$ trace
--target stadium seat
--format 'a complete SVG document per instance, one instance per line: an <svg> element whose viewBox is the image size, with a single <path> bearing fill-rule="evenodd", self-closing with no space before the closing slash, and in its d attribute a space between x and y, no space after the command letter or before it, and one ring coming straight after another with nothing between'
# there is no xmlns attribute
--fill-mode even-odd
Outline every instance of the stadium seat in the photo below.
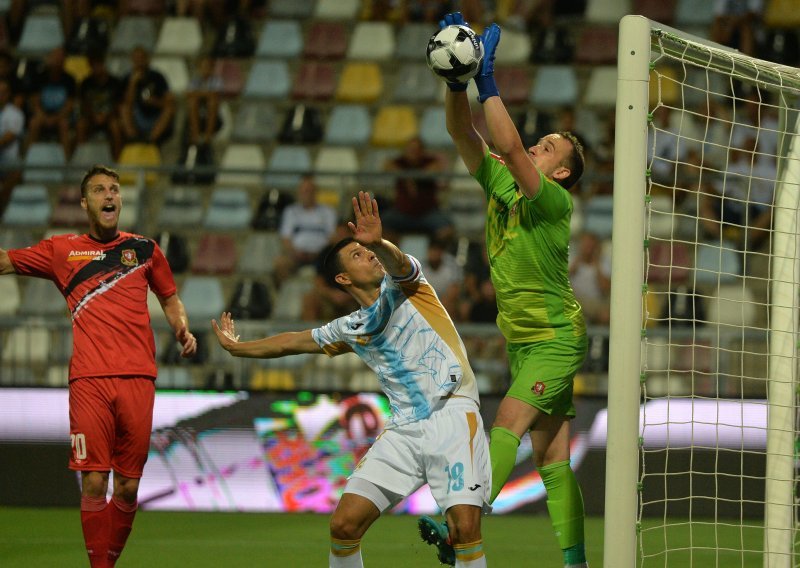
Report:
<svg viewBox="0 0 800 568"><path fill-rule="evenodd" d="M69 170L66 177L70 181L81 181L85 171L95 164L106 164L110 165L114 163L109 143L104 139L100 140L92 140L77 145L69 161Z"/></svg>
<svg viewBox="0 0 800 568"><path fill-rule="evenodd" d="M44 185L34 184L20 184L13 188L10 200L3 214L2 221L3 225L17 227L38 227L47 225L51 214L51 208L47 189Z"/></svg>
<svg viewBox="0 0 800 568"><path fill-rule="evenodd" d="M215 64L215 73L221 77L223 85L222 88L222 94L227 97L238 97L244 88L245 81L240 60L229 58L219 58Z"/></svg>
<svg viewBox="0 0 800 568"><path fill-rule="evenodd" d="M206 322L213 318L218 318L226 307L221 282L216 276L188 276L181 287L180 295L190 321Z"/></svg>
<svg viewBox="0 0 800 568"><path fill-rule="evenodd" d="M539 29L534 37L534 46L532 49L531 62L537 64L567 64L572 61L575 47L574 42L574 36L571 29L566 26L547 26Z"/></svg>
<svg viewBox="0 0 800 568"><path fill-rule="evenodd" d="M588 0L585 12L585 18L588 23L595 23L617 25L622 17L632 13L632 0Z"/></svg>
<svg viewBox="0 0 800 568"><path fill-rule="evenodd" d="M141 199L142 187L137 185L124 185L120 187L120 196L123 203L119 218L119 225L120 229L125 231L136 232L142 207Z"/></svg>
<svg viewBox="0 0 800 568"><path fill-rule="evenodd" d="M495 72L495 79L499 90L502 94L502 97L505 104L510 105L524 104L527 102L531 84L531 78L527 67L516 67L512 66L508 67L497 68Z"/></svg>
<svg viewBox="0 0 800 568"><path fill-rule="evenodd" d="M592 68L584 99L584 104L592 106L613 108L616 103L617 71L615 67L599 66Z"/></svg>
<svg viewBox="0 0 800 568"><path fill-rule="evenodd" d="M362 105L338 105L332 109L325 131L324 143L334 145L353 145L358 146L368 143L371 132L371 119L368 109Z"/></svg>
<svg viewBox="0 0 800 568"><path fill-rule="evenodd" d="M268 318L272 309L271 295L267 285L252 278L243 278L237 284L231 299L228 309L234 319L249 320L262 320Z"/></svg>
<svg viewBox="0 0 800 568"><path fill-rule="evenodd" d="M418 123L416 114L411 106L403 105L387 105L380 108L373 122L372 137L372 144L381 147L393 147L402 146L411 139L418 135Z"/></svg>
<svg viewBox="0 0 800 568"><path fill-rule="evenodd" d="M406 234L401 237L398 246L403 252L412 256L418 259L423 259L427 258L430 241L430 236L423 234Z"/></svg>
<svg viewBox="0 0 800 568"><path fill-rule="evenodd" d="M302 99L326 101L332 98L335 92L336 86L336 71L332 64L316 61L303 61L296 75L292 90L292 97L296 99Z"/></svg>
<svg viewBox="0 0 800 568"><path fill-rule="evenodd" d="M220 172L217 183L221 185L246 186L252 186L259 185L261 181L261 174L266 164L262 148L257 144L229 144L225 149L220 165ZM247 172L227 172L228 169L251 170Z"/></svg>
<svg viewBox="0 0 800 568"><path fill-rule="evenodd" d="M479 240L485 232L485 220L487 205L485 194L477 182L470 177L458 182L462 185L456 189L451 182L451 190L447 195L446 211L452 220L458 235L473 240ZM460 171L454 173L469 175L461 159L459 157Z"/></svg>
<svg viewBox="0 0 800 568"><path fill-rule="evenodd" d="M360 63L347 62L342 70L336 92L336 99L342 102L373 103L383 94L383 80L380 68L377 64L369 62Z"/></svg>
<svg viewBox="0 0 800 568"><path fill-rule="evenodd" d="M685 284L689 279L693 265L688 246L679 241L651 239L648 250L649 257L648 282L675 285Z"/></svg>
<svg viewBox="0 0 800 568"><path fill-rule="evenodd" d="M496 57L496 61L500 66L509 65L518 65L527 63L531 52L531 42L530 35L526 32L520 32L509 29L503 29L502 36L502 40L497 48Z"/></svg>
<svg viewBox="0 0 800 568"><path fill-rule="evenodd" d="M763 18L763 24L770 28L797 29L800 25L800 15L797 4L790 0L765 0L766 5Z"/></svg>
<svg viewBox="0 0 800 568"><path fill-rule="evenodd" d="M393 27L387 22L360 22L356 24L347 52L347 58L351 60L378 61L387 61L393 57L395 45Z"/></svg>
<svg viewBox="0 0 800 568"><path fill-rule="evenodd" d="M30 231L26 228L4 226L4 223L0 223L0 248L7 250L18 248L24 248L29 246L36 242Z"/></svg>
<svg viewBox="0 0 800 568"><path fill-rule="evenodd" d="M315 144L321 142L323 135L322 117L318 107L300 103L287 109L278 137L280 143L301 144Z"/></svg>
<svg viewBox="0 0 800 568"><path fill-rule="evenodd" d="M20 306L20 292L17 278L0 278L0 316L15 316Z"/></svg>
<svg viewBox="0 0 800 568"><path fill-rule="evenodd" d="M312 167L312 159L308 148L301 146L276 146L269 158L263 183L267 188L288 189L295 189L299 184L301 175L311 172Z"/></svg>
<svg viewBox="0 0 800 568"><path fill-rule="evenodd" d="M649 223L650 237L658 239L670 239L676 236L678 224L678 216L675 215L672 196L664 195L652 195L650 202L650 207Z"/></svg>
<svg viewBox="0 0 800 568"><path fill-rule="evenodd" d="M323 190L336 190L336 196L328 194L328 204L337 207L339 203L341 191L347 193L355 186L355 180L353 176L360 169L356 151L350 147L321 147L317 153L313 169L316 173L315 182L321 190L317 197L319 201L323 201L321 194Z"/></svg>
<svg viewBox="0 0 800 568"><path fill-rule="evenodd" d="M163 203L158 210L158 226L168 229L183 227L190 228L198 228L202 223L204 210L201 191L197 188L185 187L175 187L166 190Z"/></svg>
<svg viewBox="0 0 800 568"><path fill-rule="evenodd" d="M432 148L443 148L452 147L453 143L451 138L447 131L445 124L445 108L438 106L434 107L428 107L423 113L421 119L420 137L425 146Z"/></svg>
<svg viewBox="0 0 800 568"><path fill-rule="evenodd" d="M308 31L304 49L304 55L306 58L329 59L340 59L344 57L347 51L348 45L348 35L347 30L342 23L334 22L313 22Z"/></svg>
<svg viewBox="0 0 800 568"><path fill-rule="evenodd" d="M110 52L115 53L130 53L135 47L140 46L144 48L147 52L152 52L155 46L157 37L156 26L155 21L151 18L143 16L122 16L111 34Z"/></svg>
<svg viewBox="0 0 800 568"><path fill-rule="evenodd" d="M262 29L257 46L255 56L266 58L296 58L303 52L303 38L300 23L293 20L270 20L265 23Z"/></svg>
<svg viewBox="0 0 800 568"><path fill-rule="evenodd" d="M726 285L735 283L742 272L742 259L734 244L727 241L720 242L704 242L698 243L695 252L695 269L694 274L695 284L703 286Z"/></svg>
<svg viewBox="0 0 800 568"><path fill-rule="evenodd" d="M280 321L291 321L300 319L302 311L303 299L304 295L313 289L314 283L313 278L309 278L302 275L297 275L281 283L275 299L272 314L273 320Z"/></svg>
<svg viewBox="0 0 800 568"><path fill-rule="evenodd" d="M691 26L708 27L711 25L714 19L714 2L698 2L695 0L677 0L677 4L674 18L676 26L681 27Z"/></svg>
<svg viewBox="0 0 800 568"><path fill-rule="evenodd" d="M52 281L46 279L36 278L30 278L27 282L22 295L22 302L19 309L19 314L23 316L55 316L62 317L67 314L68 310L67 304L64 298Z"/></svg>
<svg viewBox="0 0 800 568"><path fill-rule="evenodd" d="M27 183L63 183L65 175L63 168L66 164L64 150L61 144L53 142L39 142L33 144L29 147L24 159L23 181Z"/></svg>
<svg viewBox="0 0 800 568"><path fill-rule="evenodd" d="M650 70L649 95L650 108L655 108L656 105L661 104L672 106L679 105L685 91L687 93L694 91L691 89L683 89L678 74L683 72L671 67L660 66L655 70ZM701 93L696 94L702 97Z"/></svg>
<svg viewBox="0 0 800 568"><path fill-rule="evenodd" d="M186 271L189 265L189 248L186 239L178 233L166 230L159 233L156 240L167 260L173 273L180 274Z"/></svg>
<svg viewBox="0 0 800 568"><path fill-rule="evenodd" d="M537 107L552 107L571 106L576 103L578 96L578 81L574 67L565 65L542 66L538 69L533 87L530 92L530 102Z"/></svg>
<svg viewBox="0 0 800 568"><path fill-rule="evenodd" d="M204 234L200 239L191 264L191 271L196 274L211 274L222 275L232 274L236 266L237 253L234 237L228 234Z"/></svg>
<svg viewBox="0 0 800 568"><path fill-rule="evenodd" d="M595 195L585 203L583 211L584 217L584 231L595 234L602 240L611 238L612 228L613 198L609 195Z"/></svg>
<svg viewBox="0 0 800 568"><path fill-rule="evenodd" d="M314 19L329 20L355 20L357 16L360 5L360 0L318 0L314 12Z"/></svg>
<svg viewBox="0 0 800 568"><path fill-rule="evenodd" d="M170 90L174 94L180 96L184 94L188 88L190 79L186 61L183 57L167 56L154 56L151 61L151 67L156 70L162 73L166 79Z"/></svg>
<svg viewBox="0 0 800 568"><path fill-rule="evenodd" d="M410 22L402 26L398 33L394 57L400 60L419 61L423 59L428 41L438 28L427 23L416 23Z"/></svg>
<svg viewBox="0 0 800 568"><path fill-rule="evenodd" d="M269 16L276 18L281 18L304 19L308 18L312 15L315 5L315 0L272 0L269 3Z"/></svg>
<svg viewBox="0 0 800 568"><path fill-rule="evenodd" d="M257 61L251 68L248 78L242 93L242 98L277 98L282 99L287 97L290 91L291 83L288 66L285 61Z"/></svg>
<svg viewBox="0 0 800 568"><path fill-rule="evenodd" d="M706 299L708 323L712 325L718 325L740 329L751 327L755 324L758 309L764 309L763 305L756 304L751 290L744 285L741 278L734 283L718 286L710 297Z"/></svg>
<svg viewBox="0 0 800 568"><path fill-rule="evenodd" d="M592 65L611 64L616 62L617 56L617 49L618 33L616 27L608 26L585 26L579 33L577 41L577 48L575 54L575 62L581 64Z"/></svg>
<svg viewBox="0 0 800 568"><path fill-rule="evenodd" d="M206 214L204 224L205 228L215 230L243 230L249 227L252 216L252 210L249 196L246 190L237 188L216 188L212 193Z"/></svg>
<svg viewBox="0 0 800 568"><path fill-rule="evenodd" d="M37 325L12 328L7 336L2 352L2 361L7 364L38 365L47 363L49 359L51 340L49 328ZM4 368L3 373L5 379L6 372ZM15 385L20 383L15 380ZM52 287L52 283L48 283Z"/></svg>
<svg viewBox="0 0 800 568"><path fill-rule="evenodd" d="M665 24L671 24L675 16L677 0L633 0L633 12L631 13L642 15L657 22Z"/></svg>
<svg viewBox="0 0 800 568"><path fill-rule="evenodd" d="M203 44L202 31L199 20L193 17L168 17L163 20L153 54L160 55L174 55L186 57L194 57L199 54Z"/></svg>
<svg viewBox="0 0 800 568"><path fill-rule="evenodd" d="M424 63L405 63L395 75L395 81L391 98L392 102L425 103L434 102L438 93L443 87L443 82L436 77ZM508 98L506 92L502 89L504 100ZM497 69L498 83L501 75L499 69Z"/></svg>
<svg viewBox="0 0 800 568"><path fill-rule="evenodd" d="M142 179L146 185L152 185L156 183L158 179L158 173L155 171L146 171L150 167L157 167L161 165L161 154L158 146L154 144L134 143L129 143L122 148L118 162L120 169L120 185L133 185L139 183Z"/></svg>
<svg viewBox="0 0 800 568"><path fill-rule="evenodd" d="M79 85L91 73L91 69L87 57L83 55L70 55L66 57L64 64L64 69L75 81Z"/></svg>
<svg viewBox="0 0 800 568"><path fill-rule="evenodd" d="M44 56L55 48L60 47L64 44L64 37L61 22L57 14L39 14L33 13L25 19L17 48L18 54L34 56Z"/></svg>
<svg viewBox="0 0 800 568"><path fill-rule="evenodd" d="M84 227L88 225L88 218L86 213L81 206L81 191L79 185L71 185L60 189L58 194L57 203L50 221L52 225L60 227Z"/></svg>
<svg viewBox="0 0 800 568"><path fill-rule="evenodd" d="M179 365L162 365L158 367L157 388L162 389L191 389L195 386L191 371L188 367Z"/></svg>
<svg viewBox="0 0 800 568"><path fill-rule="evenodd" d="M390 173L386 172L386 164L389 159L393 159L399 155L398 149L394 148L370 148L362 158L361 163L360 173L365 175L358 177L358 187L381 194L386 194L391 195L391 191L395 184L395 176Z"/></svg>
<svg viewBox="0 0 800 568"><path fill-rule="evenodd" d="M214 44L212 50L213 56L221 58L251 58L255 51L255 40L253 34L252 25L249 19L237 16L231 16L223 25L219 26Z"/></svg>
<svg viewBox="0 0 800 568"><path fill-rule="evenodd" d="M268 103L252 101L241 101L233 124L232 137L235 141L264 143L272 141L276 136L278 128L278 118L274 106Z"/></svg>
<svg viewBox="0 0 800 568"><path fill-rule="evenodd" d="M281 254L282 250L281 238L277 232L273 231L266 232L261 231L250 233L244 243L242 249L245 253L240 255L236 273L257 277L263 277L272 273L275 258Z"/></svg>

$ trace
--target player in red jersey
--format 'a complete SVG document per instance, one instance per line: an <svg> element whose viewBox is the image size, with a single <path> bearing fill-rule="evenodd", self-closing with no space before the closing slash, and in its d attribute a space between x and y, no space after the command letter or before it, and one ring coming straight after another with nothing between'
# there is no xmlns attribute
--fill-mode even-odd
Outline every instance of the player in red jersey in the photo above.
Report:
<svg viewBox="0 0 800 568"><path fill-rule="evenodd" d="M103 166L94 166L85 175L81 185L82 205L89 218L89 232L83 235L58 235L25 249L0 250L0 274L19 274L52 280L67 301L73 325L73 351L69 374L69 410L72 451L69 467L82 473L81 519L86 547L92 568L114 566L130 533L137 506L138 487L149 450L156 379L155 346L147 304L148 286L157 295L169 323L182 347L182 356L190 358L196 351L196 341L189 329L184 306L177 294L173 275L163 253L153 240L118 230L121 201L118 173ZM110 505L106 500L110 469L114 471L114 488Z"/></svg>

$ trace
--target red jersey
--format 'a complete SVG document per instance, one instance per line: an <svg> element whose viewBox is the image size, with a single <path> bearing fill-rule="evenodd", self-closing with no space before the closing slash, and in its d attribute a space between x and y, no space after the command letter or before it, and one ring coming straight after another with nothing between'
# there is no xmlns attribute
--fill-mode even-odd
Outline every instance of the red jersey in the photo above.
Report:
<svg viewBox="0 0 800 568"><path fill-rule="evenodd" d="M155 241L137 235L121 232L113 241L102 243L87 235L58 235L27 248L7 251L17 273L52 280L67 300L73 326L73 353L70 365L70 380L87 377L156 376L155 345L147 303L148 286L160 297L169 297L177 291L169 264Z"/></svg>

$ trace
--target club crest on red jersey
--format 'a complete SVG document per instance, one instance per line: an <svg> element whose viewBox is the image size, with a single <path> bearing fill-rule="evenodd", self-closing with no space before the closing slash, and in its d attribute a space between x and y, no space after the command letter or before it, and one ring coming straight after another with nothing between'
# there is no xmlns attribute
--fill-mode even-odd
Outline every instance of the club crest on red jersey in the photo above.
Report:
<svg viewBox="0 0 800 568"><path fill-rule="evenodd" d="M138 265L138 260L136 255L136 251L132 249L125 249L121 251L121 263L127 266L134 266Z"/></svg>
<svg viewBox="0 0 800 568"><path fill-rule="evenodd" d="M533 393L540 396L544 393L546 387L545 383L541 382L542 381L537 381L531 389Z"/></svg>

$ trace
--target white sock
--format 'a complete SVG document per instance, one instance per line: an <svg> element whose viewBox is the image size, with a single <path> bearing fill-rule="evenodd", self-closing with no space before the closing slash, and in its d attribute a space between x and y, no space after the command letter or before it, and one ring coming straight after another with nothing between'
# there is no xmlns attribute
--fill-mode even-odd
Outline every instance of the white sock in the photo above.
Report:
<svg viewBox="0 0 800 568"><path fill-rule="evenodd" d="M584 562L582 563L565 565L565 568L589 568L588 566L588 562Z"/></svg>
<svg viewBox="0 0 800 568"><path fill-rule="evenodd" d="M357 552L348 556L336 556L329 552L329 568L363 568L363 563L360 548Z"/></svg>
<svg viewBox="0 0 800 568"><path fill-rule="evenodd" d="M486 557L484 556L470 561L462 561L457 558L455 564L455 568L487 568Z"/></svg>

